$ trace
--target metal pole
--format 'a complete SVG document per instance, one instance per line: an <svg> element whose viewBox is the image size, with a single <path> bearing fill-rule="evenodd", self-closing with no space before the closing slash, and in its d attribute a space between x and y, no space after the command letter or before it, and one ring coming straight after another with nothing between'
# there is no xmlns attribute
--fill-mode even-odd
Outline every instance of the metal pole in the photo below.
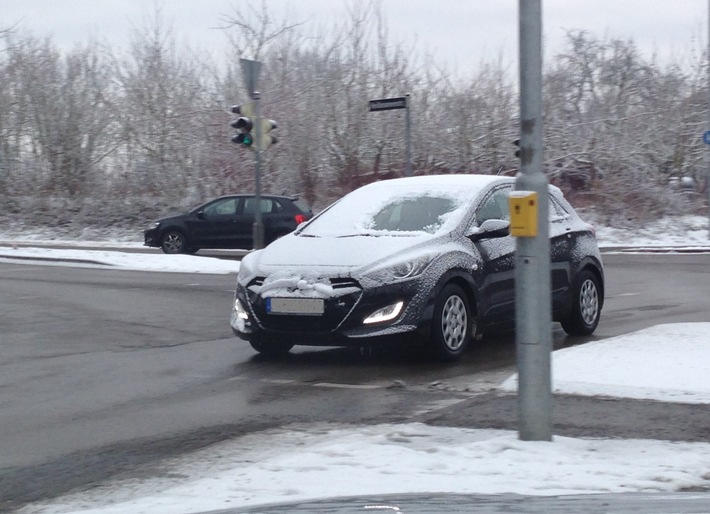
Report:
<svg viewBox="0 0 710 514"><path fill-rule="evenodd" d="M412 176L413 172L412 158L411 137L411 128L410 105L410 95L406 93L406 119L405 123L406 125L405 129L406 147L406 161L405 176Z"/></svg>
<svg viewBox="0 0 710 514"><path fill-rule="evenodd" d="M519 0L520 114L520 171L516 180L516 190L536 192L538 200L537 235L533 237L517 237L515 279L516 301L516 343L519 383L518 400L519 436L520 440L550 441L552 437L551 345L551 305L548 183L542 169L543 131L542 120L542 15L541 0Z"/></svg>
<svg viewBox="0 0 710 514"><path fill-rule="evenodd" d="M706 58L706 63L708 71L708 123L710 128L710 2L709 0L708 9L708 54ZM710 240L710 164L709 162L707 173L705 186L706 188L708 216L708 237ZM706 145L708 148L710 151L710 145Z"/></svg>
<svg viewBox="0 0 710 514"><path fill-rule="evenodd" d="M260 110L260 92L253 92L253 97L255 105L255 140L253 145L255 149L255 199L256 203L255 220L253 226L253 245L254 249L260 249L264 247L264 232L263 219L261 209L260 158L260 150L262 142Z"/></svg>

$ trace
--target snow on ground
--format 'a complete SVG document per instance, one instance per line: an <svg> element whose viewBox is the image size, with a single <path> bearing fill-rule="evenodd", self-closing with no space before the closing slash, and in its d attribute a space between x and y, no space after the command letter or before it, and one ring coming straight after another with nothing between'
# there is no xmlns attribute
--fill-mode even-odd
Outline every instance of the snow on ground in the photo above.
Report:
<svg viewBox="0 0 710 514"><path fill-rule="evenodd" d="M27 263L51 264L64 266L68 265L80 265L94 267L106 267L147 271L224 274L229 273L237 273L239 269L239 261L192 255L165 255L159 250L149 253L134 253L118 251L100 250L58 249L35 247L20 247L14 244L7 246L0 245L0 259L20 260Z"/></svg>
<svg viewBox="0 0 710 514"><path fill-rule="evenodd" d="M245 436L166 463L162 475L180 478L138 479L112 484L23 509L23 514L77 512L96 514L141 513L175 514L341 496L431 492L551 495L609 492L638 492L671 491L695 487L710 487L710 444L624 439L606 439L554 437L553 442L523 442L511 431L432 427L414 423L397 425L351 426L332 424L290 426ZM684 323L658 326L626 335L553 352L553 387L555 392L582 395L622 397L710 405L710 323ZM89 260L106 266L157 271L221 273L236 273L239 263L195 256L173 256L119 252L14 248L12 242L0 246L0 257ZM637 234L605 229L598 230L601 246L709 246L707 229L687 230L685 239L677 236L678 224L671 224L669 229ZM499 386L504 391L515 391L517 378L513 375Z"/></svg>
<svg viewBox="0 0 710 514"><path fill-rule="evenodd" d="M558 495L613 492L666 492L695 487L710 487L710 444L627 439L574 438L555 436L552 442L523 442L514 431L461 429L412 423L399 425L349 426L333 424L295 425L248 435L166 463L161 474L180 478L139 479L103 486L93 491L67 496L47 505L36 505L22 510L22 514L77 512L96 514L151 513L176 514L335 497L432 492L498 494ZM553 352L553 385L555 392L588 395L619 396L710 405L710 323L684 323L654 327L636 333ZM513 376L501 385L502 390L511 390L515 380Z"/></svg>

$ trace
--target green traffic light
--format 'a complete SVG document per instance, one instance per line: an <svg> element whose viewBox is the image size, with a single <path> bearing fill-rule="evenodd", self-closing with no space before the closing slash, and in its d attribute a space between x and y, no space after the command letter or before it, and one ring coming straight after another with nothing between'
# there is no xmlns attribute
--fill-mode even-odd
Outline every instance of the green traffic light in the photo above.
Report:
<svg viewBox="0 0 710 514"><path fill-rule="evenodd" d="M243 145L248 147L252 146L254 140L252 134L248 133L239 133L232 138L232 142Z"/></svg>

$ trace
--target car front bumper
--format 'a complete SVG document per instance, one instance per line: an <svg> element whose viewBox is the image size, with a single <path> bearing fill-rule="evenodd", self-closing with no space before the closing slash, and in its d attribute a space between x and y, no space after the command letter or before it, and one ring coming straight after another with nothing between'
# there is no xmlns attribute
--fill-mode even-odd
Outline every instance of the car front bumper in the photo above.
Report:
<svg viewBox="0 0 710 514"><path fill-rule="evenodd" d="M283 315L268 314L264 308L264 300L255 292L242 285L238 285L230 318L230 325L235 335L247 341L258 338L309 346L361 346L365 339L415 333L422 337L427 336L433 310L428 304L428 295L415 278L394 284L387 284L341 296L326 299L324 314L319 316ZM404 304L399 315L394 319L377 323L366 324L362 321L375 311L402 300ZM236 310L236 302L240 303L241 309Z"/></svg>
<svg viewBox="0 0 710 514"><path fill-rule="evenodd" d="M149 229L144 231L144 246L155 247L160 246L159 235L157 229Z"/></svg>

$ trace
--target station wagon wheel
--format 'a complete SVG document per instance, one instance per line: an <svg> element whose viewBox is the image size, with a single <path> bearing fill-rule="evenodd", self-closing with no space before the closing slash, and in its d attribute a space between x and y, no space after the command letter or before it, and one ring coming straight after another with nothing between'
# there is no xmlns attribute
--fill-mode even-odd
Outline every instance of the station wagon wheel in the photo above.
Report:
<svg viewBox="0 0 710 514"><path fill-rule="evenodd" d="M436 301L430 336L430 343L436 357L442 360L451 361L457 360L465 351L469 343L473 322L472 315L467 295L460 287L454 284L447 284L439 294Z"/></svg>
<svg viewBox="0 0 710 514"><path fill-rule="evenodd" d="M163 235L161 239L161 247L164 253L169 254L177 254L185 252L187 248L185 236L181 232L174 230L170 230Z"/></svg>
<svg viewBox="0 0 710 514"><path fill-rule="evenodd" d="M601 303L599 282L595 274L588 270L583 270L578 276L573 286L573 304L571 313L569 317L561 321L562 326L567 334L576 336L583 335L589 335L594 332L599 322L601 311Z"/></svg>
<svg viewBox="0 0 710 514"><path fill-rule="evenodd" d="M273 358L286 355L294 345L289 343L285 343L273 341L266 341L261 338L254 338L249 342L253 349L267 357Z"/></svg>

